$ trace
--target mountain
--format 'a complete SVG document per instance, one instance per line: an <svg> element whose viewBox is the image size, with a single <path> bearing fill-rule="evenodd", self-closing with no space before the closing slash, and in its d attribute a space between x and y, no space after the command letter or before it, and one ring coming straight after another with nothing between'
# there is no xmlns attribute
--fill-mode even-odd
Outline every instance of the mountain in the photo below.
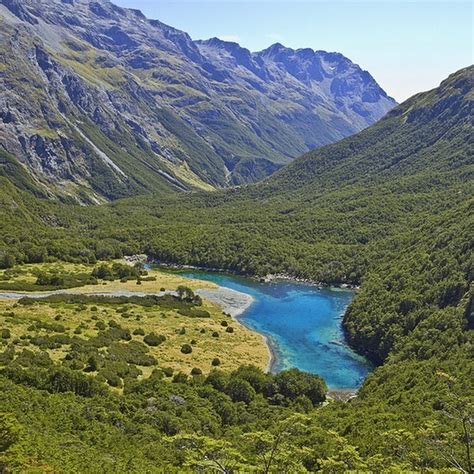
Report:
<svg viewBox="0 0 474 474"><path fill-rule="evenodd" d="M22 263L67 261L88 263L143 252L162 261L222 268L255 276L278 272L330 285L360 285L342 320L352 348L370 358L375 368L349 403L331 400L324 406L314 406L307 396L315 390L311 379L294 371L273 376L246 365L230 374L224 370L188 378L177 373L170 384L159 371L141 380L125 380L124 394L109 390L79 357L81 351L92 351L116 337L108 381L125 377L123 360L143 361L144 353L126 343L120 324L153 324L152 308L121 303L116 315L109 306L102 311L74 300L72 322L81 324L73 334L51 334L55 328L63 331L65 308L57 299L42 303L27 300L12 306L0 316L12 329L3 333L5 351L0 353L0 403L9 408L0 420L6 450L0 465L15 470L58 470L67 465L70 471L100 470L138 472L205 470L270 471L267 459L275 458L275 472L449 472L454 464L460 472L472 472L471 438L466 434L472 428L474 368L471 350L474 346L473 145L474 65L452 74L437 89L418 94L394 109L376 124L355 135L308 153L258 184L218 191L130 197L95 207L64 204L41 198L28 176L7 156L1 158L5 171L0 177L0 242L0 263L6 280L33 270ZM100 338L86 340L96 317L112 321ZM18 338L17 326L26 327L23 315L36 319L30 335ZM74 352L66 358L60 344ZM185 337L193 337L187 323Z"/></svg>
<svg viewBox="0 0 474 474"><path fill-rule="evenodd" d="M416 95L394 109L376 124L351 137L308 153L260 183L236 189L157 199L151 196L139 197L116 203L103 226L104 210L98 211L91 229L98 240L115 238L118 243L127 228L138 249L160 261L225 269L241 273L262 276L279 273L332 285L362 285L361 292L345 316L347 335L353 346L379 365L392 354L403 351L401 339L450 307L457 307L462 315L472 277L472 249L474 164L473 147L474 65L453 74L434 90ZM113 232L114 220L121 223ZM87 211L90 226L91 212Z"/></svg>
<svg viewBox="0 0 474 474"><path fill-rule="evenodd" d="M368 266L368 254L375 251L387 252L382 245L389 237L416 227L437 214L466 203L472 195L472 154L473 66L452 75L434 90L416 95L391 111L379 122L357 134L338 142L307 153L260 183L236 189L186 195L158 200L150 195L118 203L113 207L120 213L134 214L134 206L158 218L152 224L142 216L147 228L156 224L156 239L148 237L142 241L156 257L181 263L216 267L261 275L267 272L284 272L329 283L359 283Z"/></svg>
<svg viewBox="0 0 474 474"><path fill-rule="evenodd" d="M219 40L194 41L185 33L155 20L149 20L140 11L120 8L106 0L0 0L0 83L0 141L5 152L17 159L40 188L48 195L85 202L96 202L147 192L219 188L262 179L307 150L337 141L366 127L385 115L395 104L368 73L340 54L307 49L293 50L278 44L258 53L252 53L236 44Z"/></svg>

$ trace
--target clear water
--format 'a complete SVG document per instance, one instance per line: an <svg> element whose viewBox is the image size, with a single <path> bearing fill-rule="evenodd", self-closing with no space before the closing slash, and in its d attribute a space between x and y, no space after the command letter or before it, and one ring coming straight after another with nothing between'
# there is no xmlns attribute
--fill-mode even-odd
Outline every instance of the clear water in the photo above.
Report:
<svg viewBox="0 0 474 474"><path fill-rule="evenodd" d="M271 369L274 372L293 367L320 375L331 389L357 388L371 369L370 363L363 357L358 355L345 344L341 323L341 317L354 295L353 291L332 289L320 289L312 285L283 281L267 283L259 283L253 280L223 273L196 271L181 271L181 275L191 278L212 281L219 285L249 294L256 300L240 317L240 321L248 327L268 337L274 356L274 360Z"/></svg>

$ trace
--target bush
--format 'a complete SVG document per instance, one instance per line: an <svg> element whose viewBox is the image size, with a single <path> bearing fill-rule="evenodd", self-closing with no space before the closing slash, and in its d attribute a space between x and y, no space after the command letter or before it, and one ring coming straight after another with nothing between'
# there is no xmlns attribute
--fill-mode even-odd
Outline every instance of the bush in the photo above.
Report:
<svg viewBox="0 0 474 474"><path fill-rule="evenodd" d="M226 328L226 332L228 333L232 333L234 332L234 328L229 326L229 327Z"/></svg>
<svg viewBox="0 0 474 474"><path fill-rule="evenodd" d="M21 430L20 426L13 415L2 413L0 415L0 453L3 453L20 439L20 434Z"/></svg>
<svg viewBox="0 0 474 474"><path fill-rule="evenodd" d="M121 378L117 375L113 373L109 372L106 372L101 374L106 380L109 385L113 387L120 388L122 387L122 382Z"/></svg>
<svg viewBox="0 0 474 474"><path fill-rule="evenodd" d="M155 347L159 345L166 340L165 336L161 335L157 335L153 332L145 336L143 340L147 345Z"/></svg>
<svg viewBox="0 0 474 474"><path fill-rule="evenodd" d="M221 364L220 359L216 357L216 358L213 359L211 363L213 367L219 366Z"/></svg>
<svg viewBox="0 0 474 474"><path fill-rule="evenodd" d="M174 376L173 379L173 383L186 383L188 379L188 376L185 374L181 372L180 372Z"/></svg>
<svg viewBox="0 0 474 474"><path fill-rule="evenodd" d="M166 377L171 377L173 374L174 370L172 368L168 367L162 369L163 372Z"/></svg>
<svg viewBox="0 0 474 474"><path fill-rule="evenodd" d="M191 345L187 344L183 344L181 348L181 352L184 354L188 354L192 353L192 349Z"/></svg>
<svg viewBox="0 0 474 474"><path fill-rule="evenodd" d="M231 373L231 379L239 379L247 381L255 390L257 393L261 393L264 389L267 384L268 376L262 370L257 367L250 365L242 365L236 370Z"/></svg>
<svg viewBox="0 0 474 474"><path fill-rule="evenodd" d="M219 337L219 333L215 331L212 333L212 337L217 337L215 338Z"/></svg>
<svg viewBox="0 0 474 474"><path fill-rule="evenodd" d="M194 308L182 308L178 310L178 314L189 317L198 318L210 318L210 313L207 311Z"/></svg>
<svg viewBox="0 0 474 474"><path fill-rule="evenodd" d="M229 381L229 376L228 374L216 369L213 369L206 378L205 383L211 385L215 389L219 391L224 392L226 388Z"/></svg>
<svg viewBox="0 0 474 474"><path fill-rule="evenodd" d="M1 338L4 339L9 339L11 337L11 333L9 329L6 328L1 330Z"/></svg>
<svg viewBox="0 0 474 474"><path fill-rule="evenodd" d="M253 387L247 381L240 379L232 379L228 384L226 388L226 392L231 398L235 402L243 402L247 404L251 402L255 398L256 393Z"/></svg>
<svg viewBox="0 0 474 474"><path fill-rule="evenodd" d="M191 375L193 376L202 375L203 372L202 371L200 368L196 368L196 367L191 370Z"/></svg>
<svg viewBox="0 0 474 474"><path fill-rule="evenodd" d="M178 297L181 301L192 302L195 295L193 291L193 290L186 286L180 285L182 286L178 286L177 290Z"/></svg>
<svg viewBox="0 0 474 474"><path fill-rule="evenodd" d="M228 326L228 322L224 320L222 321L221 322L221 326L226 327Z"/></svg>
<svg viewBox="0 0 474 474"><path fill-rule="evenodd" d="M138 328L133 331L133 335L139 335L144 336L145 334L145 333L144 329L140 328Z"/></svg>
<svg viewBox="0 0 474 474"><path fill-rule="evenodd" d="M308 373L302 372L298 369L295 368L279 372L274 378L274 382L278 388L279 393L287 399L294 400L302 396L306 397L315 405L323 402L326 398L327 387L323 379L316 375Z"/></svg>
<svg viewBox="0 0 474 474"><path fill-rule="evenodd" d="M163 379L164 375L164 371L160 369L155 368L152 371L149 378L155 380L159 380Z"/></svg>

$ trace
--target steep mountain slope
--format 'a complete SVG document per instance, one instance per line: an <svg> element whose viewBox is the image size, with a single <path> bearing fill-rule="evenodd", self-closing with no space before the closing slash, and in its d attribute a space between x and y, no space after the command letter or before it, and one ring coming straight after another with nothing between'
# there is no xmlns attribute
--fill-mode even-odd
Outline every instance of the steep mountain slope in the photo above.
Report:
<svg viewBox="0 0 474 474"><path fill-rule="evenodd" d="M474 66L451 75L439 88L413 97L372 127L347 139L308 154L261 183L244 188L189 195L135 197L100 206L64 205L33 197L24 176L13 186L6 180L17 173L7 159L0 194L8 193L0 209L9 218L7 227L0 226L0 267L58 258L78 262L145 251L160 260L220 267L253 274L279 272L334 283L355 283L361 286L343 319L350 343L378 366L349 403L332 402L325 407L312 407L302 395L289 402L280 396L264 398L275 389L266 376L248 367L230 375L218 372L207 379L177 376L171 384L155 376L140 382L127 382L123 396L112 394L80 372L44 359L36 360L28 350L20 353L21 339L1 353L6 367L0 374L1 394L13 417L0 419L8 440L17 445L4 457L11 466L23 470L40 465L52 470L65 465L80 472L89 456L99 466L124 466L123 471L185 470L216 459L243 471L260 470L258 461L282 439L277 471L288 472L450 472L454 465L459 472L472 472L472 439L474 365L472 355L474 345L473 146ZM294 396L307 384L292 375L285 389ZM252 394L253 400L242 401L229 387ZM81 440L74 449L64 449L64 437ZM14 308L3 317L21 322ZM177 393L186 403L175 403Z"/></svg>
<svg viewBox="0 0 474 474"><path fill-rule="evenodd" d="M262 52L253 54L238 45L215 40L193 42L187 34L154 20L148 20L138 11L119 8L106 0L0 0L0 82L0 138L3 148L26 166L37 181L47 187L52 195L72 196L84 201L97 201L150 191L219 187L261 179L309 149L336 141L373 123L395 105L369 74L341 55L305 49L294 51L277 44Z"/></svg>
<svg viewBox="0 0 474 474"><path fill-rule="evenodd" d="M368 255L374 251L382 251L382 242L391 236L419 226L421 222L458 205L464 205L472 195L473 171L472 137L473 75L474 67L470 67L453 74L435 90L415 96L395 109L378 123L354 136L307 154L263 182L244 188L228 191L192 195L164 201L148 197L117 203L116 209L132 214L137 204L159 218L160 226L155 239L144 239L143 243L159 258L200 265L207 265L260 274L270 271L286 272L323 281L357 283L368 266Z"/></svg>

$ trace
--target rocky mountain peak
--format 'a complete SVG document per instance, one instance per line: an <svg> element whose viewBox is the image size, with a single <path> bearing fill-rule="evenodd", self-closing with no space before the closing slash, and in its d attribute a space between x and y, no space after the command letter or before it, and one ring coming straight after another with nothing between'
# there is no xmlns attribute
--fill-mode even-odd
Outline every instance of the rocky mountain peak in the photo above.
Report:
<svg viewBox="0 0 474 474"><path fill-rule="evenodd" d="M156 20L148 19L138 10L118 7L108 0L0 0L0 54L6 67L0 74L0 140L6 151L17 157L39 181L59 194L92 195L91 200L110 199L153 189L187 189L195 187L220 187L260 180L307 150L341 139L366 127L381 117L395 105L370 75L342 55L304 48L295 50L277 43L262 51L254 53L236 43L215 38L194 42L187 33Z"/></svg>

